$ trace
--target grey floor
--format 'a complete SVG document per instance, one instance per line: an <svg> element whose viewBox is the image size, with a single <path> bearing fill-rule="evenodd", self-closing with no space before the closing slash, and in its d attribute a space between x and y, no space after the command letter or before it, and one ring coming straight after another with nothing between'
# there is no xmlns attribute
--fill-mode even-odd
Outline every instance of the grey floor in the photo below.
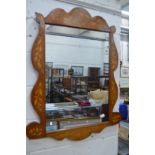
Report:
<svg viewBox="0 0 155 155"><path fill-rule="evenodd" d="M118 155L129 155L129 143L125 141L120 138L119 137L118 151Z"/></svg>

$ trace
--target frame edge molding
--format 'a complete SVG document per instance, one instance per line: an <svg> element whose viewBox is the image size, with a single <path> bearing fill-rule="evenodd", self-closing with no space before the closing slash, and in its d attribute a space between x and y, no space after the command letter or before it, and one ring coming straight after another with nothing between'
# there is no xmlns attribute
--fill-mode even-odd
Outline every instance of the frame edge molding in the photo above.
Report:
<svg viewBox="0 0 155 155"><path fill-rule="evenodd" d="M31 54L32 63L34 67L38 72L38 79L36 83L33 88L31 95L31 100L33 108L34 108L38 115L40 119L40 123L36 122L33 122L27 125L27 127L26 132L28 137L32 139L38 138L45 137L46 133L45 126L46 125L45 118L45 94L44 96L45 89L45 72L44 74L45 68L44 62L45 54L45 26L44 17L40 14L36 13L36 20L39 24L39 32L34 42L32 49L32 56Z"/></svg>

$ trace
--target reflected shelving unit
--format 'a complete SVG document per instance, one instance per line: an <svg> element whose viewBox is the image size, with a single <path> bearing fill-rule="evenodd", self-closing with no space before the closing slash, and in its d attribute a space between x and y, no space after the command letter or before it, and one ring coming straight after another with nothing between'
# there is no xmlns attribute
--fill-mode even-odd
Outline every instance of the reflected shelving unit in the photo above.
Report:
<svg viewBox="0 0 155 155"><path fill-rule="evenodd" d="M64 95L63 97L64 91L64 69L60 68L53 68L52 71L52 81L51 86L52 84L51 88L52 100L50 101L55 102L59 102L64 100Z"/></svg>

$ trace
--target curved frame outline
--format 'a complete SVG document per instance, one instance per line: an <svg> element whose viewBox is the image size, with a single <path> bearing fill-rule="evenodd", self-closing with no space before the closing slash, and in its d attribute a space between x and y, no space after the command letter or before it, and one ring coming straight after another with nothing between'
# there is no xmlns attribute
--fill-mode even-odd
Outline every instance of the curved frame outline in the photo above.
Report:
<svg viewBox="0 0 155 155"><path fill-rule="evenodd" d="M118 112L112 112L118 96L118 88L115 80L114 73L118 65L118 55L113 36L116 30L114 26L109 27L105 20L99 16L91 17L87 10L80 8L76 8L72 9L69 13L65 12L63 9L57 8L50 12L48 16L44 18L42 14L36 12L36 20L39 24L39 32L33 45L32 50L32 63L34 67L38 72L39 76L37 81L32 91L31 98L32 104L40 119L40 123L36 122L33 122L27 125L26 133L29 138L32 139L47 137L52 137L58 140L62 140L62 139L66 138L74 140L81 140L87 137L93 133L97 133L102 131L106 127L119 123L121 117ZM60 130L49 133L47 133L45 128L46 124L45 107L45 24L58 25L66 26L71 27L82 28L91 30L104 31L110 33L110 53L109 57L110 61L109 76L109 121L95 124L91 125L87 125L75 128L64 130Z"/></svg>

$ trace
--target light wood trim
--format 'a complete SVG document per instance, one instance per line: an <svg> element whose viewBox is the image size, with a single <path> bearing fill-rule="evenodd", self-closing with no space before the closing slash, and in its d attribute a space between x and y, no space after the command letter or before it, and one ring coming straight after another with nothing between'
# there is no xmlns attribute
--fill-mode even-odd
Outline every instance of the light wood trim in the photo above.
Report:
<svg viewBox="0 0 155 155"><path fill-rule="evenodd" d="M27 134L28 137L33 139L38 138L45 137L46 135L46 130L45 125L46 127L45 112L45 26L44 17L40 14L36 14L36 20L38 21L39 25L39 32L35 41L34 42L32 49L32 53L31 57L32 59L32 63L34 67L38 72L38 79L36 83L33 88L31 95L31 100L33 108L34 108L38 115L40 119L40 123L36 122L33 122L28 125L26 130Z"/></svg>

